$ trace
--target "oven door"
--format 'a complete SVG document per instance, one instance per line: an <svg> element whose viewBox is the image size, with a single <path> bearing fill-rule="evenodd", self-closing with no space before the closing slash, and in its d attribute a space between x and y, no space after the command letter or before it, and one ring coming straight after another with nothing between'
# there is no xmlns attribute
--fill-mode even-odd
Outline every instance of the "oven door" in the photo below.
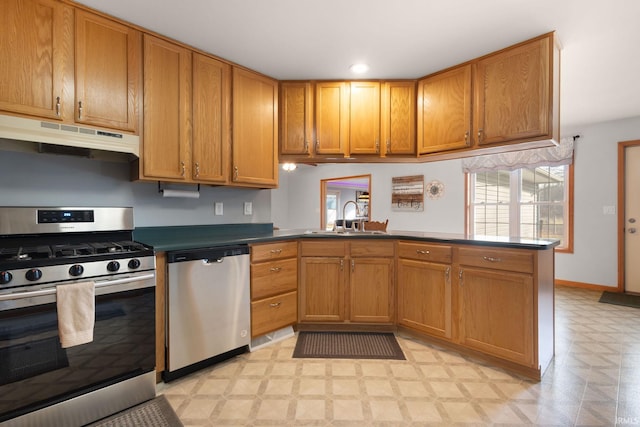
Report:
<svg viewBox="0 0 640 427"><path fill-rule="evenodd" d="M152 271L137 275L97 282L96 289L94 339L89 343L68 348L61 348L58 332L55 288L41 289L37 291L0 295L0 422L29 413L134 377L155 370L155 276Z"/></svg>

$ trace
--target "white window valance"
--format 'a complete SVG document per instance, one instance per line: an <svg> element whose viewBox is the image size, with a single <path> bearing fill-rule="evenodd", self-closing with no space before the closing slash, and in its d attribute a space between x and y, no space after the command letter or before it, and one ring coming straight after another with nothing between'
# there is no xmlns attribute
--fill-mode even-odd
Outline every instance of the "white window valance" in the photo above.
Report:
<svg viewBox="0 0 640 427"><path fill-rule="evenodd" d="M541 166L558 166L571 164L573 159L573 152L574 138L562 138L558 146L517 151L471 157L462 159L462 170L466 173L472 173L501 170L507 170L509 171L522 168L533 168Z"/></svg>

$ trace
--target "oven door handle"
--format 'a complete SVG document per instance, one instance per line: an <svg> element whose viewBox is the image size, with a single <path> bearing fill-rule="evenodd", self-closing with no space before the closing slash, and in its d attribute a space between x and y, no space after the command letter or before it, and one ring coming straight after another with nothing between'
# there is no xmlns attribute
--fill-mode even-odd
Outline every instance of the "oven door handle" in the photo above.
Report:
<svg viewBox="0 0 640 427"><path fill-rule="evenodd" d="M34 291L21 292L1 295L0 296L0 301L6 301L22 299L36 297L52 295L56 294L56 287L52 287ZM154 273L147 274L130 277L99 282L95 282L95 289L106 287L125 284L143 280L156 278Z"/></svg>

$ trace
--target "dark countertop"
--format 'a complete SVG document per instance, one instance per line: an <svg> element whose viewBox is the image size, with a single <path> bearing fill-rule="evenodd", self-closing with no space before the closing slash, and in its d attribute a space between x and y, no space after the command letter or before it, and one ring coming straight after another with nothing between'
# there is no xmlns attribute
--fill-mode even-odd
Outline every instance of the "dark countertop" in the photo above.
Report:
<svg viewBox="0 0 640 427"><path fill-rule="evenodd" d="M185 226L147 227L136 228L133 233L135 240L152 246L157 252L214 247L232 244L251 243L259 243L300 238L319 239L334 239L338 238L361 239L395 239L475 245L480 246L541 250L553 248L559 244L558 240L531 239L515 237L496 237L447 233L441 233L391 230L383 234L370 234L354 232L342 234L322 231L318 229L299 229L273 230L273 223L251 223L245 224L205 225Z"/></svg>

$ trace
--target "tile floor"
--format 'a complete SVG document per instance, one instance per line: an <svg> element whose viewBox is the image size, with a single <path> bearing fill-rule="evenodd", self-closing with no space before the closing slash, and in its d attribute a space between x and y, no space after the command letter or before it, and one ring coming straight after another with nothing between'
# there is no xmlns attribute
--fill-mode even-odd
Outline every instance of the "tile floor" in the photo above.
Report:
<svg viewBox="0 0 640 427"><path fill-rule="evenodd" d="M291 359L296 338L291 338L222 363L159 387L159 393L165 394L185 426L350 426L499 425L597 426L640 425L640 309L597 303L601 292L560 287L556 290L556 357L541 382L534 382L476 362L454 352L401 337L397 338L406 355L407 361Z"/></svg>

